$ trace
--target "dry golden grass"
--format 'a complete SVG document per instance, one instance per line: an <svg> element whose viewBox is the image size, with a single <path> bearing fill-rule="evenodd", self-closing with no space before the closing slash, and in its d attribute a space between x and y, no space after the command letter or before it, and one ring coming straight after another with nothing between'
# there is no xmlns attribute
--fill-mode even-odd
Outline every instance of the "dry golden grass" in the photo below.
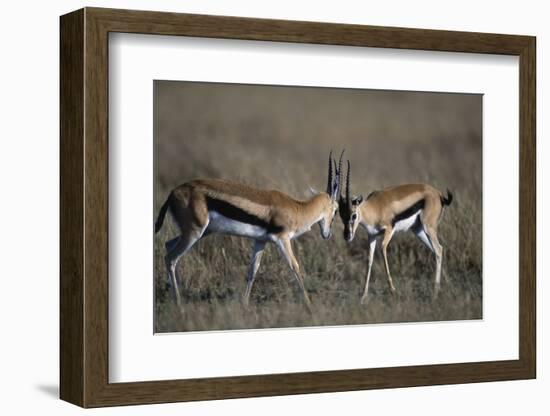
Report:
<svg viewBox="0 0 550 416"><path fill-rule="evenodd" d="M400 183L427 182L442 190L451 189L456 197L444 214L438 231L444 248L442 291L436 302L432 300L435 261L431 253L411 233L396 234L389 247L389 261L398 294L394 299L388 292L381 253L376 252L370 288L370 302L366 306L359 303L364 284L367 255L366 233L360 229L351 245L344 242L339 218L335 220L333 237L327 242L321 238L317 227L292 243L306 278L306 284L314 305L312 315L307 311L289 269L273 245L268 245L252 291L250 306L246 309L241 305L252 244L250 240L226 236L211 236L199 242L179 263L179 271L186 284L182 290L186 312L183 317L172 302L164 266L164 241L177 235L177 228L169 219L155 238L155 331L162 332L423 321L478 319L482 317L482 178L481 97L477 95L249 86L170 82L156 82L156 151L155 214L173 187L197 177L220 177L238 180L267 189L278 189L297 198L307 198L309 185L321 190L326 186L326 167L329 149L344 149L352 164L352 189L356 195Z"/></svg>

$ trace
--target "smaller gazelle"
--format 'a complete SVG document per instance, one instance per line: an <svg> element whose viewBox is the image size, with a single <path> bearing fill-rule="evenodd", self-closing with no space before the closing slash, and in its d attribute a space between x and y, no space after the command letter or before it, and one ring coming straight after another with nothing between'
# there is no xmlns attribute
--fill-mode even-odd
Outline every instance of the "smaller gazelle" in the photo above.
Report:
<svg viewBox="0 0 550 416"><path fill-rule="evenodd" d="M326 192L317 193L305 201L297 200L279 191L258 189L236 182L219 179L199 179L188 182L173 189L160 210L155 227L156 234L161 229L167 211L170 211L179 228L180 235L165 243L166 250L165 263L177 304L183 311L178 285L179 277L175 268L179 259L198 241L206 236L214 233L248 237L254 241L246 288L243 301L248 304L250 294L266 243L275 243L290 267L301 289L306 305L310 307L310 300L306 291L298 263L292 249L291 240L310 230L314 224L319 223L321 235L325 239L330 238L332 223L338 207L338 201L342 155L338 167L333 160L331 151L329 157L328 180Z"/></svg>
<svg viewBox="0 0 550 416"><path fill-rule="evenodd" d="M371 192L364 201L363 196L350 197L350 181L351 167L348 159L345 198L340 195L339 213L344 225L344 238L347 242L351 242L359 225L364 227L368 235L369 254L366 281L361 303L366 303L368 299L368 289L374 255L377 242L380 238L389 288L393 295L396 291L389 269L387 254L387 248L390 241L395 232L411 230L435 255L436 263L434 297L438 295L440 288L443 249L438 240L437 229L444 207L451 204L453 196L448 189L446 197L438 190L427 184L408 184L386 188L382 190Z"/></svg>

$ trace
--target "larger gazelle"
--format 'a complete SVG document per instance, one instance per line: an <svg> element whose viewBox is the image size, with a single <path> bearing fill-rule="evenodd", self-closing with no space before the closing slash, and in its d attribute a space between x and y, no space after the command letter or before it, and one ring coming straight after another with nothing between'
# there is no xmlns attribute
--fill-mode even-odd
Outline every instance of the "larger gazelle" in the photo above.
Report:
<svg viewBox="0 0 550 416"><path fill-rule="evenodd" d="M396 291L389 268L387 253L387 248L395 232L411 230L435 255L436 263L434 297L438 295L440 288L443 248L438 239L437 229L444 207L450 205L452 201L452 193L447 189L447 196L428 184L408 184L386 188L382 190L371 192L364 200L362 196L350 197L350 183L351 167L348 159L345 197L340 196L339 213L344 225L344 240L351 242L359 225L364 227L368 236L369 251L367 273L364 291L360 302L365 304L368 299L368 289L374 255L377 242L381 238L381 245L389 287L393 295Z"/></svg>
<svg viewBox="0 0 550 416"><path fill-rule="evenodd" d="M338 167L333 159L331 151L329 156L328 179L326 192L317 193L305 201L298 200L276 190L263 190L232 181L220 179L198 179L183 184L173 189L160 210L155 227L156 234L161 229L166 213L170 211L180 231L179 236L165 243L166 250L165 263L177 304L182 309L182 304L178 286L177 264L182 255L189 251L195 243L209 234L217 233L251 238L254 242L243 301L248 304L250 294L266 243L275 243L290 267L299 285L308 308L311 302L304 285L299 265L292 249L291 240L310 230L314 224L319 223L321 235L325 239L330 238L332 223L338 207L338 201L342 155Z"/></svg>

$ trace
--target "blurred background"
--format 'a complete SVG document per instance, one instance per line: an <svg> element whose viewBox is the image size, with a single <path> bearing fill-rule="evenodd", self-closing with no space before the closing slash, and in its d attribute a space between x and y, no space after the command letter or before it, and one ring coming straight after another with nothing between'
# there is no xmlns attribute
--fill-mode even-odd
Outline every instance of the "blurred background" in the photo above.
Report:
<svg viewBox="0 0 550 416"><path fill-rule="evenodd" d="M482 96L474 94L437 93L160 81L155 81L155 215L174 186L199 177L218 177L236 180L266 189L277 189L299 199L307 199L309 185L321 191L326 187L328 154L332 148L337 155L343 148L352 165L352 193L366 195L374 190L403 183L426 182L443 191L448 187L456 198L444 214L438 232L444 248L442 292L437 302L432 300L435 258L412 234L397 234L388 248L390 267L399 296L392 298L388 291L381 253L376 252L370 288L370 304L359 305L366 272L367 250L366 233L360 229L351 245L343 242L339 217L335 220L332 240L322 241L317 227L292 243L315 307L311 315L303 306L299 291L286 264L275 248L268 246L255 282L248 310L241 306L240 297L244 291L252 241L226 236L211 236L199 242L179 263L179 272L185 282L183 293L187 313L182 317L174 306L169 292L164 263L164 241L177 235L177 229L170 220L155 238L155 330L159 332L422 321L477 319L482 318Z"/></svg>

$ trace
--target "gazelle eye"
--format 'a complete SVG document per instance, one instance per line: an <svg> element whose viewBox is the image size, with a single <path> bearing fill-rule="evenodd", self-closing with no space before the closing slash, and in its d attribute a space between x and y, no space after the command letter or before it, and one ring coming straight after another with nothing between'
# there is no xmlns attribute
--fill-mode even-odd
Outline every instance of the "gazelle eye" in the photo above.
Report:
<svg viewBox="0 0 550 416"><path fill-rule="evenodd" d="M351 220L354 221L357 219L357 214L355 213L353 213L351 217Z"/></svg>

